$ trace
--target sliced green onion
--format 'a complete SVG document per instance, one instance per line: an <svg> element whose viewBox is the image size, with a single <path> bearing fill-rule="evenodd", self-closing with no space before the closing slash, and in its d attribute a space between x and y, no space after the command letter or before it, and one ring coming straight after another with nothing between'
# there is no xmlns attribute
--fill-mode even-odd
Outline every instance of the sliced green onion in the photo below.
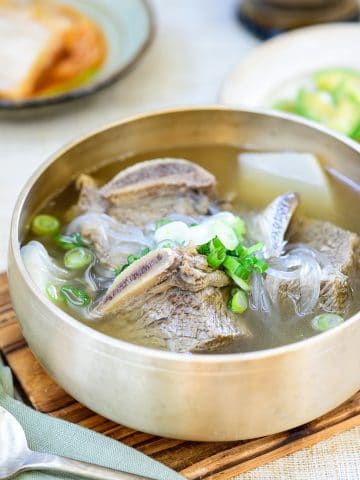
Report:
<svg viewBox="0 0 360 480"><path fill-rule="evenodd" d="M54 241L56 245L64 250L70 250L76 247L82 247L87 245L87 244L79 232L74 232L73 234L69 235L67 235L59 234L54 237Z"/></svg>
<svg viewBox="0 0 360 480"><path fill-rule="evenodd" d="M66 252L64 256L64 263L65 267L71 270L77 270L85 268L92 263L94 259L94 255L92 251L86 248L82 247L76 247Z"/></svg>
<svg viewBox="0 0 360 480"><path fill-rule="evenodd" d="M66 301L69 305L83 307L87 305L91 302L91 299L89 295L84 291L76 287L69 285L65 285L60 289L66 300Z"/></svg>
<svg viewBox="0 0 360 480"><path fill-rule="evenodd" d="M257 260L255 264L254 265L254 269L261 273L265 273L269 266L267 262L265 260L261 259L255 259Z"/></svg>
<svg viewBox="0 0 360 480"><path fill-rule="evenodd" d="M311 323L313 328L319 332L323 332L333 328L339 325L344 322L344 318L339 315L331 313L326 313L318 315L312 319Z"/></svg>
<svg viewBox="0 0 360 480"><path fill-rule="evenodd" d="M236 276L246 281L250 276L253 270L253 266L247 266L244 262L242 263L241 263L234 273Z"/></svg>
<svg viewBox="0 0 360 480"><path fill-rule="evenodd" d="M264 246L263 242L259 242L249 247L245 247L244 245L238 245L234 251L234 252L237 256L242 257L249 256L256 252L261 250Z"/></svg>
<svg viewBox="0 0 360 480"><path fill-rule="evenodd" d="M263 273L268 269L268 264L262 259L257 257L254 253L259 251L264 247L264 243L258 243L246 248L242 243L240 236L246 233L246 227L244 221L239 217L230 217L227 219L218 220L212 224L212 229L217 232L217 236L205 243L197 247L198 254L206 255L208 264L215 269L222 268L238 287L247 292L251 290L248 280L254 271ZM235 225L235 230L231 225ZM193 228L200 228L201 226Z"/></svg>
<svg viewBox="0 0 360 480"><path fill-rule="evenodd" d="M135 255L130 255L127 257L127 261L128 265L130 265L135 262L135 261L139 259L139 257Z"/></svg>
<svg viewBox="0 0 360 480"><path fill-rule="evenodd" d="M210 252L207 256L207 260L209 265L213 268L215 269L219 268L221 264L222 264L226 257L226 250L218 249L214 249L214 250Z"/></svg>
<svg viewBox="0 0 360 480"><path fill-rule="evenodd" d="M228 274L236 284L237 285L242 289L247 292L248 292L251 290L251 286L244 280L240 277L235 274L231 274L230 272L227 272Z"/></svg>
<svg viewBox="0 0 360 480"><path fill-rule="evenodd" d="M233 280L239 287L246 291L250 291L250 285L242 277L238 275L239 269L242 272L243 267L238 259L235 257L227 255L223 264L226 272ZM245 277L248 278L249 274L246 274Z"/></svg>
<svg viewBox="0 0 360 480"><path fill-rule="evenodd" d="M116 267L114 269L114 273L115 277L119 275L122 271L122 268Z"/></svg>
<svg viewBox="0 0 360 480"><path fill-rule="evenodd" d="M248 307L248 301L246 293L244 291L237 289L235 293L234 292L231 298L230 297L229 305L228 305L230 309L231 310L236 313L240 313L240 314L246 311Z"/></svg>
<svg viewBox="0 0 360 480"><path fill-rule="evenodd" d="M241 258L246 256L247 254L247 248L242 245L238 245L234 251L232 253L233 255L238 257Z"/></svg>
<svg viewBox="0 0 360 480"><path fill-rule="evenodd" d="M227 222L223 221L217 221L212 225L212 229L214 233L222 243L228 250L234 250L237 246L239 242L238 238L233 228Z"/></svg>
<svg viewBox="0 0 360 480"><path fill-rule="evenodd" d="M242 242L243 241L243 237L246 233L246 226L245 221L241 218L237 216L231 221L231 225L238 239L238 241Z"/></svg>
<svg viewBox="0 0 360 480"><path fill-rule="evenodd" d="M247 253L247 255L250 255L254 253L255 252L262 250L264 248L264 244L263 242L259 242L251 246L246 249Z"/></svg>
<svg viewBox="0 0 360 480"><path fill-rule="evenodd" d="M198 253L203 254L201 255L206 255L210 253L210 242L204 244L199 246L197 249Z"/></svg>
<svg viewBox="0 0 360 480"><path fill-rule="evenodd" d="M219 268L221 264L222 264L226 257L226 249L222 242L216 237L209 242L207 258L208 264L213 268Z"/></svg>
<svg viewBox="0 0 360 480"><path fill-rule="evenodd" d="M231 255L237 256L240 263L238 270L234 273L246 280L254 270L263 273L268 269L268 265L266 261L251 254L255 251L259 251L263 246L262 242L248 248L240 246L233 252L231 252Z"/></svg>
<svg viewBox="0 0 360 480"><path fill-rule="evenodd" d="M139 255L129 255L127 258L127 263L126 263L120 268L115 268L114 270L115 276L119 275L123 271L129 266L133 263L138 260L142 257L146 255L150 252L150 248L146 247L141 250L141 251ZM163 244L162 248L166 248Z"/></svg>
<svg viewBox="0 0 360 480"><path fill-rule="evenodd" d="M226 257L224 260L223 265L231 274L235 274L237 269L239 268L240 264L239 260L235 257L234 256L226 255Z"/></svg>
<svg viewBox="0 0 360 480"><path fill-rule="evenodd" d="M142 257L146 255L150 252L150 248L146 247L142 249L139 255L129 255L127 258L127 266L131 265L133 263L138 260Z"/></svg>
<svg viewBox="0 0 360 480"><path fill-rule="evenodd" d="M237 287L233 287L230 291L230 297L232 297L238 290L238 288Z"/></svg>
<svg viewBox="0 0 360 480"><path fill-rule="evenodd" d="M51 236L55 235L59 232L60 228L60 224L59 220L55 217L51 215L42 214L38 215L33 219L31 227L33 233L37 235L46 235Z"/></svg>
<svg viewBox="0 0 360 480"><path fill-rule="evenodd" d="M51 284L46 287L45 291L49 299L55 303L60 304L66 303L66 299L60 288L58 286Z"/></svg>
<svg viewBox="0 0 360 480"><path fill-rule="evenodd" d="M218 237L214 237L210 242L210 246L211 250L214 249L226 249L224 245Z"/></svg>

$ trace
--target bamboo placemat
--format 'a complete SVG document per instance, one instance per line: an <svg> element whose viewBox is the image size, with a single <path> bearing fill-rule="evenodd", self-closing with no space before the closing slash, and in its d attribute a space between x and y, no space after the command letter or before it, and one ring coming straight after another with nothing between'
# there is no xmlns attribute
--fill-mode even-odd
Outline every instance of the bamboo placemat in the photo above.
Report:
<svg viewBox="0 0 360 480"><path fill-rule="evenodd" d="M178 471L191 480L229 480L237 475L314 444L335 434L360 425L360 392L332 412L312 422L283 433L248 441L207 443L191 442L162 438L134 430L110 421L94 413L73 399L47 375L33 355L23 337L10 301L6 274L0 274L0 348L5 360L10 367L23 394L24 400L38 410L58 418L64 419L94 430L131 446Z"/></svg>

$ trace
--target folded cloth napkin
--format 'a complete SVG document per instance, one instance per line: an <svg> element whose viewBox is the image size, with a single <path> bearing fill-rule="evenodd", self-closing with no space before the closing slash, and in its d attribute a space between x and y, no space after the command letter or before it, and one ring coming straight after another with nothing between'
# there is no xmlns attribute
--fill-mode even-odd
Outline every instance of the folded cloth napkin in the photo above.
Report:
<svg viewBox="0 0 360 480"><path fill-rule="evenodd" d="M62 420L56 419L36 411L13 398L13 386L11 373L9 369L2 364L0 356L0 405L6 409L15 416L24 429L29 446L34 451L57 454L77 460L88 462L127 472L150 477L159 480L184 480L184 477L167 467L128 446L97 433ZM22 480L38 480L66 478L72 478L65 475L61 476L38 472L26 472L17 477Z"/></svg>

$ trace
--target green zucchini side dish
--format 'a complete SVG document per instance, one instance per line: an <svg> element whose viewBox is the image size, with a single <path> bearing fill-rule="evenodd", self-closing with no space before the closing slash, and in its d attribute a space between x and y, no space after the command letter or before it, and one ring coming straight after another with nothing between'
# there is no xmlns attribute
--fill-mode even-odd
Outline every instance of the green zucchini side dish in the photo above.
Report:
<svg viewBox="0 0 360 480"><path fill-rule="evenodd" d="M318 122L343 134L355 140L360 141L360 71L347 68L334 68L315 72L311 77L313 84L313 88L299 88L294 98L290 99L281 99L275 102L272 107L277 110L293 113Z"/></svg>

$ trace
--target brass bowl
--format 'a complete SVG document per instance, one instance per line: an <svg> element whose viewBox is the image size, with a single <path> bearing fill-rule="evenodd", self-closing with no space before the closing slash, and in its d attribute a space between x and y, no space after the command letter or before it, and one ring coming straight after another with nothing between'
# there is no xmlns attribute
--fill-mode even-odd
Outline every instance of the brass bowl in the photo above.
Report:
<svg viewBox="0 0 360 480"><path fill-rule="evenodd" d="M328 165L337 168L355 182L360 183L360 147L353 142L305 121L294 119L284 114L239 110L217 107L172 110L139 116L100 130L70 145L50 158L30 179L20 195L13 215L9 256L9 278L12 300L26 339L37 358L54 379L72 396L99 414L130 427L157 435L197 441L224 441L253 438L285 430L307 422L338 406L360 388L360 312L333 330L293 344L257 352L217 355L186 355L154 350L130 344L104 335L84 325L55 306L34 285L24 267L20 254L20 246L30 217L50 198L79 174L129 154L153 151L157 149L193 145L254 145L265 150L298 150L315 152L325 158Z"/></svg>

